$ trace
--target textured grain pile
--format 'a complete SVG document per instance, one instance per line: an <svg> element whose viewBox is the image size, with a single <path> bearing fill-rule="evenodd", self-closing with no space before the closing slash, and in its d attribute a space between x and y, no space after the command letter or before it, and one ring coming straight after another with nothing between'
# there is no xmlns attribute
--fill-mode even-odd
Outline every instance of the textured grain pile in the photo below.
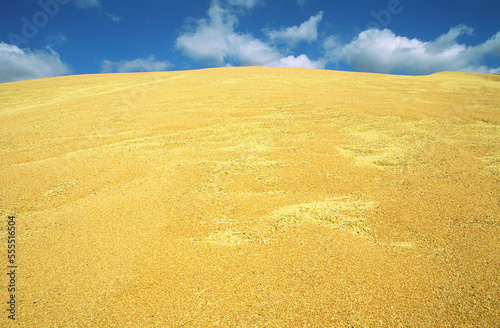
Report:
<svg viewBox="0 0 500 328"><path fill-rule="evenodd" d="M3 271L7 265L7 216L17 216L17 326L22 327L402 327L499 326L500 317L500 76L476 74L445 73L416 77L283 68L224 68L195 71L73 76L0 84L0 179L1 251ZM1 304L8 300L6 275L0 281ZM0 327L12 325L5 310L0 317Z"/></svg>

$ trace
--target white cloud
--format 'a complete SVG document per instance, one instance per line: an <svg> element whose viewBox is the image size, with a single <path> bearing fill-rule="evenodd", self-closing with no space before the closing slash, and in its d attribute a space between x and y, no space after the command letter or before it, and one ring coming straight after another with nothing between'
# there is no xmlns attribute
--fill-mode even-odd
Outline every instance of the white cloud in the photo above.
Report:
<svg viewBox="0 0 500 328"><path fill-rule="evenodd" d="M428 74L440 71L485 72L493 73L498 72L499 68L489 68L481 64L486 55L500 55L500 32L479 46L467 46L456 41L458 37L472 34L473 30L465 25L460 25L452 28L446 33L434 40L426 42L418 39L412 39L402 36L398 36L389 30L370 29L362 32L351 43L343 44L334 37L326 38L324 45L329 59L335 61L344 61L356 68L365 71L385 73L396 72L403 72L411 74Z"/></svg>
<svg viewBox="0 0 500 328"><path fill-rule="evenodd" d="M487 54L500 57L500 31L493 36L488 40L482 44L478 46L473 49L474 52L478 52L480 54Z"/></svg>
<svg viewBox="0 0 500 328"><path fill-rule="evenodd" d="M14 45L10 45L2 42L0 44L0 83L24 80L64 75L70 73L69 67L61 61L59 55L49 47L45 51L40 50L32 51L28 49L22 49Z"/></svg>
<svg viewBox="0 0 500 328"><path fill-rule="evenodd" d="M95 8L99 8L102 6L100 0L75 0L75 4L78 8L82 8L83 9L95 7Z"/></svg>
<svg viewBox="0 0 500 328"><path fill-rule="evenodd" d="M261 4L261 1L259 0L229 0L228 3L233 6L240 6L248 9L252 8L257 5Z"/></svg>
<svg viewBox="0 0 500 328"><path fill-rule="evenodd" d="M237 23L236 16L223 9L217 4L213 4L208 11L208 19L198 19L196 28L194 32L188 32L178 37L176 41L176 46L180 49L187 55L192 58L199 60L208 61L217 65L222 65L231 51L232 43L239 42L243 36L239 35L234 32L234 27Z"/></svg>
<svg viewBox="0 0 500 328"><path fill-rule="evenodd" d="M121 21L121 17L119 15L110 13L106 13L106 15L112 22L117 23Z"/></svg>
<svg viewBox="0 0 500 328"><path fill-rule="evenodd" d="M307 4L307 0L297 0L297 5L301 6L305 6Z"/></svg>
<svg viewBox="0 0 500 328"><path fill-rule="evenodd" d="M263 42L248 35L237 36L235 33L235 39L234 37L230 46L230 56L240 62L241 65L246 65L250 66L257 65L266 66L270 63L280 58L281 54L279 52Z"/></svg>
<svg viewBox="0 0 500 328"><path fill-rule="evenodd" d="M121 73L130 72L140 72L159 71L163 71L167 70L167 68L172 66L172 64L168 62L164 61L159 61L152 55L147 58L142 58L131 60L124 60L115 62L108 60L104 60L102 64L102 72L104 73L117 72Z"/></svg>
<svg viewBox="0 0 500 328"><path fill-rule="evenodd" d="M279 67L296 67L316 69L324 69L326 62L325 60L321 60L315 61L310 60L307 55L303 54L297 57L291 56L281 58L277 61L271 62L266 66Z"/></svg>
<svg viewBox="0 0 500 328"><path fill-rule="evenodd" d="M47 39L48 42L50 42L50 44L63 44L68 42L68 39L64 34L60 33L56 33L58 34L53 34L48 36Z"/></svg>
<svg viewBox="0 0 500 328"><path fill-rule="evenodd" d="M304 41L310 43L316 40L318 35L318 25L321 21L323 17L323 12L319 12L316 16L311 16L309 20L303 23L299 26L294 26L286 28L282 28L279 30L273 30L267 32L268 37L272 40L282 40L291 45L294 45L299 42Z"/></svg>
<svg viewBox="0 0 500 328"><path fill-rule="evenodd" d="M302 55L296 58L292 56L286 56L273 46L258 39L247 33L239 33L234 30L238 22L236 15L228 10L221 8L218 3L214 2L208 12L208 18L204 18L197 20L193 29L179 36L176 41L176 47L189 57L197 60L206 61L219 66L236 65L255 66L281 66L304 67L314 67L323 68L325 63L318 61L311 61L306 55Z"/></svg>

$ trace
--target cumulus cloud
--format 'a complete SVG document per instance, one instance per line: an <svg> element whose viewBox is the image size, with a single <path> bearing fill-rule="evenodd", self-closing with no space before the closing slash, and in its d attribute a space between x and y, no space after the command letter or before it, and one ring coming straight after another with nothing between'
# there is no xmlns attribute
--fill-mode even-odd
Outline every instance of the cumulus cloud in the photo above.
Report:
<svg viewBox="0 0 500 328"><path fill-rule="evenodd" d="M323 12L319 12L317 15L310 17L310 19L299 26L294 26L286 28L282 28L279 30L272 30L266 32L269 38L274 41L277 40L281 40L291 45L294 45L301 41L305 41L309 43L316 40L318 35L318 25L321 21L323 17Z"/></svg>
<svg viewBox="0 0 500 328"><path fill-rule="evenodd" d="M311 61L305 54L298 57L284 55L277 49L271 45L258 39L247 33L239 33L235 31L238 21L237 17L232 11L222 8L217 2L213 3L208 11L208 18L203 18L195 21L195 26L190 30L179 36L176 41L176 47L188 56L196 60L205 61L215 65L222 66L232 65L236 64L240 65L257 66L277 66L308 67L323 68L325 64L321 61Z"/></svg>
<svg viewBox="0 0 500 328"><path fill-rule="evenodd" d="M488 40L482 44L473 48L472 52L480 55L483 54L487 54L500 57L500 31L493 36Z"/></svg>
<svg viewBox="0 0 500 328"><path fill-rule="evenodd" d="M167 68L172 66L172 64L166 61L159 61L152 55L147 58L142 58L131 60L124 60L116 62L108 60L104 60L102 64L102 73L106 73L117 72L121 73L130 72L140 72L159 71L163 71L167 70Z"/></svg>
<svg viewBox="0 0 500 328"><path fill-rule="evenodd" d="M17 81L31 79L50 77L63 75L71 73L69 67L61 61L59 55L49 47L45 50L40 50L32 51L28 49L22 49L16 46L0 42L0 83Z"/></svg>
<svg viewBox="0 0 500 328"><path fill-rule="evenodd" d="M94 7L95 8L99 8L102 6L100 0L75 0L75 5L79 8L85 9Z"/></svg>
<svg viewBox="0 0 500 328"><path fill-rule="evenodd" d="M343 61L356 68L363 71L386 73L401 72L412 74L428 74L440 71L452 71L498 73L500 68L488 68L481 63L486 55L500 55L500 32L496 34L486 42L477 46L468 46L458 42L458 37L471 35L473 31L469 26L460 25L453 28L433 41L422 41L416 38L412 39L402 36L398 36L390 30L369 29L360 33L354 40L346 44L339 42L336 37L330 37L325 40L324 47L330 60L335 61Z"/></svg>
<svg viewBox="0 0 500 328"><path fill-rule="evenodd" d="M281 58L278 60L273 62L269 62L266 66L277 67L298 67L302 68L321 69L325 68L326 60L310 60L307 55L302 54L296 57L291 55L286 57Z"/></svg>
<svg viewBox="0 0 500 328"><path fill-rule="evenodd" d="M208 61L218 65L223 65L225 58L231 51L231 44L239 41L246 36L234 34L234 27L237 23L237 17L226 10L222 8L217 4L213 4L208 11L208 19L203 18L198 20L194 31L185 33L177 38L176 42L176 46L184 52L185 54L194 59Z"/></svg>

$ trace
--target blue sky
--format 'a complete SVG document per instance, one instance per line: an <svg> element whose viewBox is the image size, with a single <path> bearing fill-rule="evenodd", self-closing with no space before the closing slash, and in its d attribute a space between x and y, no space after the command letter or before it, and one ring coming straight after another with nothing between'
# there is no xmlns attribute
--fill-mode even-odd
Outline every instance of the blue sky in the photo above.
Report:
<svg viewBox="0 0 500 328"><path fill-rule="evenodd" d="M172 1L152 0L0 0L0 82L5 82L62 75L119 72L179 70L227 66L265 66L298 67L417 75L449 70L471 72L500 73L500 0L455 0L451 1L425 0L197 0Z"/></svg>

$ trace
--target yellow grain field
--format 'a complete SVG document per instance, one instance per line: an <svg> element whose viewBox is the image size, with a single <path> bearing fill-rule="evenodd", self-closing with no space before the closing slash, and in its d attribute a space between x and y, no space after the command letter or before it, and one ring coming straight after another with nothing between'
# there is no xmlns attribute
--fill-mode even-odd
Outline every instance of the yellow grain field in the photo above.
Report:
<svg viewBox="0 0 500 328"><path fill-rule="evenodd" d="M0 198L2 273L0 295L3 306L0 322L1 327L494 327L500 323L500 76L448 72L418 77L285 68L242 67L170 72L70 76L0 84ZM8 318L9 284L8 251L9 217L15 216L15 322Z"/></svg>

